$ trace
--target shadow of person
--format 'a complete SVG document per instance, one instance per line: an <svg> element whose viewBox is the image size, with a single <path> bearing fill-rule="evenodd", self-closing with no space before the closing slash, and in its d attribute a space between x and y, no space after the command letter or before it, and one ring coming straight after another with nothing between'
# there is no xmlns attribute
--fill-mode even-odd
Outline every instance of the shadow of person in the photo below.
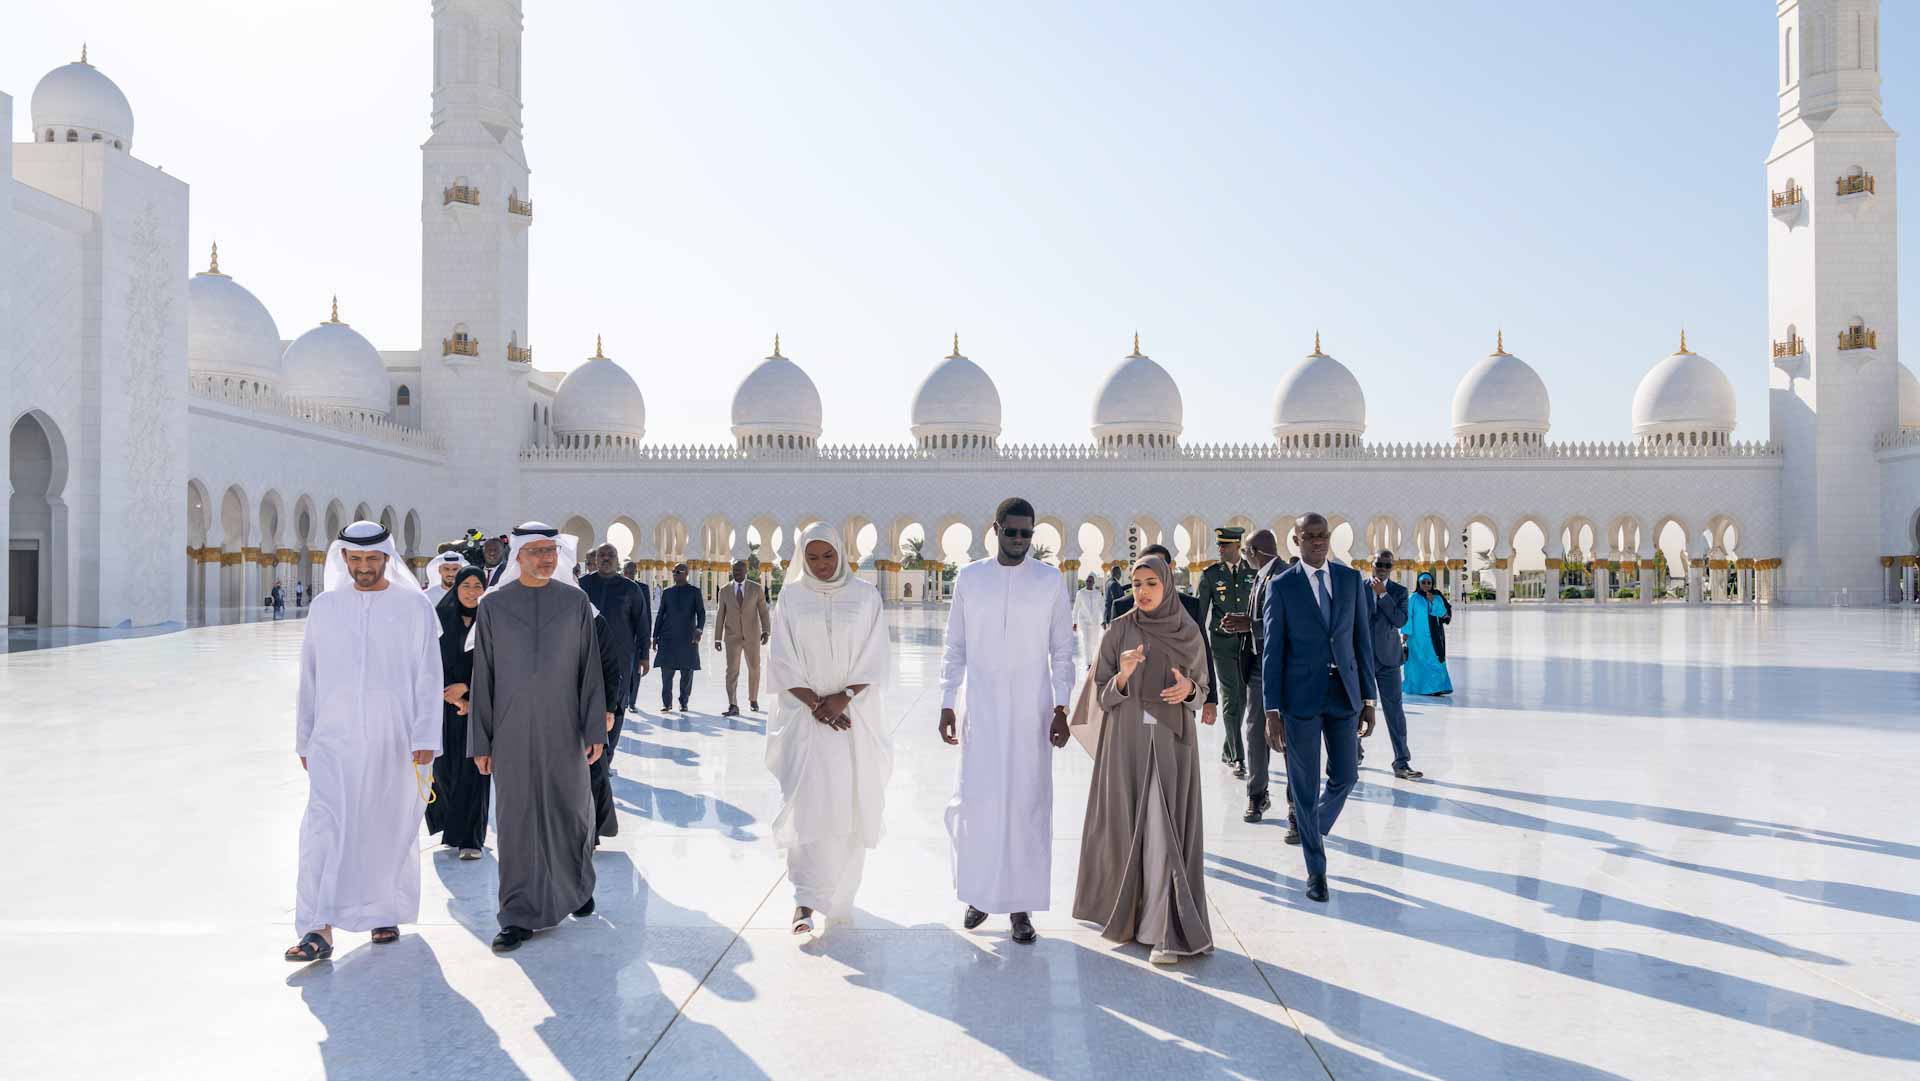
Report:
<svg viewBox="0 0 1920 1081"><path fill-rule="evenodd" d="M612 780L613 793L619 810L640 818L666 822L683 828L715 831L732 840L755 841L759 836L747 828L758 821L753 814L727 801L701 794L693 794L631 778L621 776L616 773Z"/></svg>
<svg viewBox="0 0 1920 1081"><path fill-rule="evenodd" d="M381 1081L406 1076L526 1078L502 1047L500 1041L473 1004L450 988L430 945L418 934L408 933L387 946L365 944L334 960L304 967L286 980L287 986L299 989L304 1004L327 1031L319 1049L326 1077L335 1081Z"/></svg>
<svg viewBox="0 0 1920 1081"><path fill-rule="evenodd" d="M661 759L683 766L694 766L699 764L700 754L698 750L645 742L635 738L630 730L624 730L617 749L619 753L643 759ZM615 766L617 772L620 762L616 759Z"/></svg>
<svg viewBox="0 0 1920 1081"><path fill-rule="evenodd" d="M535 1026L538 1035L569 1076L579 1078L627 1078L669 1027L709 1028L679 1016L680 1006L696 987L728 999L752 999L755 994L736 969L752 957L744 942L735 943L736 932L693 910L680 907L653 893L626 853L604 847L595 853L596 913L584 919L569 918L556 928L540 931L517 950L499 958L500 963L518 965L552 1014ZM483 890L468 890L448 905L453 918L478 939L489 944L497 929L497 869ZM714 1054L712 1076L749 1080L768 1076L719 1031L700 1033ZM674 995L667 993L656 973L661 967L680 970Z"/></svg>
<svg viewBox="0 0 1920 1081"><path fill-rule="evenodd" d="M1315 916L1394 933L1490 960L1521 964L1652 999L1869 1055L1905 1061L1920 1061L1920 1025L1848 1004L1679 961L1624 948L1591 946L1534 932L1350 875L1329 876L1353 888L1340 891L1334 905L1312 904L1274 871L1209 853L1208 877L1262 894L1269 903L1311 912Z"/></svg>

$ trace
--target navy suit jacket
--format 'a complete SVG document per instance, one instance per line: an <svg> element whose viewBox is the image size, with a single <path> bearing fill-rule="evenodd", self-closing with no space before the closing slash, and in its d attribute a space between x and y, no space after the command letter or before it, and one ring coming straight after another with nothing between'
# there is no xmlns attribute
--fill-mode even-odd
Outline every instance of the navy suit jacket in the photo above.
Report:
<svg viewBox="0 0 1920 1081"><path fill-rule="evenodd" d="M1363 580L1362 587L1368 604L1376 664L1383 668L1392 668L1403 664L1403 648L1401 643L1400 628L1407 622L1408 606L1408 590L1403 586L1390 580L1385 582L1386 593L1376 596L1367 581Z"/></svg>
<svg viewBox="0 0 1920 1081"><path fill-rule="evenodd" d="M1334 667L1355 713L1365 702L1378 697L1370 611L1358 571L1329 562L1327 566L1331 588L1331 624L1321 613L1306 563L1296 564L1274 578L1265 603L1262 666L1264 708L1286 716L1319 717Z"/></svg>

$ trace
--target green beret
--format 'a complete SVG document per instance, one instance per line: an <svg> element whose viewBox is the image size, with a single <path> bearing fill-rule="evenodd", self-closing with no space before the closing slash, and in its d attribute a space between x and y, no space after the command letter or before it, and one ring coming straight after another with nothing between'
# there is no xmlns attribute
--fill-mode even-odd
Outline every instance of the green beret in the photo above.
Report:
<svg viewBox="0 0 1920 1081"><path fill-rule="evenodd" d="M1240 543L1245 535L1245 528L1228 526L1216 528L1216 543Z"/></svg>

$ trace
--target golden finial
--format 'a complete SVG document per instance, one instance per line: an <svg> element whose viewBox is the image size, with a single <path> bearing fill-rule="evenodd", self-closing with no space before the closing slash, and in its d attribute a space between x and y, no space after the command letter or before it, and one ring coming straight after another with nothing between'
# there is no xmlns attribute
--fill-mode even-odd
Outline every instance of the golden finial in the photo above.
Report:
<svg viewBox="0 0 1920 1081"><path fill-rule="evenodd" d="M1322 350L1320 333L1316 328L1314 343L1313 356L1319 356L1323 355Z"/></svg>
<svg viewBox="0 0 1920 1081"><path fill-rule="evenodd" d="M1505 355L1503 333L1503 329L1497 330L1496 351L1496 355Z"/></svg>
<svg viewBox="0 0 1920 1081"><path fill-rule="evenodd" d="M328 322L334 324L340 323L338 311L337 294L334 294L332 298L332 304L330 317Z"/></svg>
<svg viewBox="0 0 1920 1081"><path fill-rule="evenodd" d="M768 359L782 358L780 339L780 335L776 332L772 354Z"/></svg>
<svg viewBox="0 0 1920 1081"><path fill-rule="evenodd" d="M79 62L90 66L88 59L88 52L87 45L84 41Z"/></svg>
<svg viewBox="0 0 1920 1081"><path fill-rule="evenodd" d="M596 333L596 351L592 359L606 359L603 354L602 336Z"/></svg>
<svg viewBox="0 0 1920 1081"><path fill-rule="evenodd" d="M1679 352L1684 354L1689 352L1686 339L1686 332L1683 326L1680 332L1680 341Z"/></svg>
<svg viewBox="0 0 1920 1081"><path fill-rule="evenodd" d="M1129 355L1130 358L1138 358L1143 356L1140 350L1139 332L1135 331L1133 337L1133 347L1132 351Z"/></svg>
<svg viewBox="0 0 1920 1081"><path fill-rule="evenodd" d="M954 332L951 357L960 357L960 351L957 332Z"/></svg>
<svg viewBox="0 0 1920 1081"><path fill-rule="evenodd" d="M212 242L210 264L207 274L214 276L224 276L220 270L218 262L218 251L217 240Z"/></svg>

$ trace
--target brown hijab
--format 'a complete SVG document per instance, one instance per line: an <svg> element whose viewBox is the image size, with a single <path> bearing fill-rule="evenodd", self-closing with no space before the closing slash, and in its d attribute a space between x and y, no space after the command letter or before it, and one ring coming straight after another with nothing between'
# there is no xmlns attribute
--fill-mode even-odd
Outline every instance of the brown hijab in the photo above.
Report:
<svg viewBox="0 0 1920 1081"><path fill-rule="evenodd" d="M1171 670L1176 666L1196 685L1196 700L1206 693L1205 647L1199 627L1186 611L1175 588L1170 565L1157 555L1143 558L1134 564L1134 570L1145 568L1159 578L1163 588L1161 605L1149 612L1137 605L1120 618L1132 620L1147 645L1147 655L1130 680L1128 691L1148 714L1169 727L1177 738L1186 739L1189 705L1164 703L1158 695L1176 681Z"/></svg>

